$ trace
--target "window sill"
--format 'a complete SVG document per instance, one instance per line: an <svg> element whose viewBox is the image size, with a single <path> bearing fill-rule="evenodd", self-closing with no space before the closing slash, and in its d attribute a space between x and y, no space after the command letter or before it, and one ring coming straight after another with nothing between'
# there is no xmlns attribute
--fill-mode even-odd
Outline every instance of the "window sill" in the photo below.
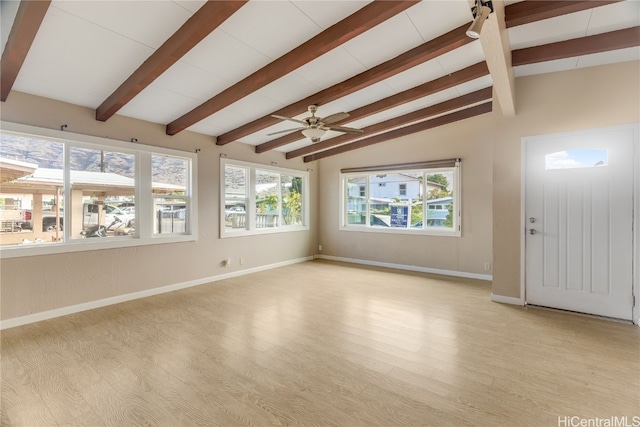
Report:
<svg viewBox="0 0 640 427"><path fill-rule="evenodd" d="M235 231L231 231L223 230L220 237L223 239L226 238L231 238L256 235L275 234L304 231L308 231L310 227L306 226L290 226L288 227L259 229L253 230L239 229Z"/></svg>
<svg viewBox="0 0 640 427"><path fill-rule="evenodd" d="M428 236L451 237L461 237L461 231L446 231L444 230L440 231L436 230L416 229L395 228L387 227L383 227L357 226L351 225L349 226L342 226L338 229L341 231L374 233L387 234L398 234L409 235Z"/></svg>
<svg viewBox="0 0 640 427"><path fill-rule="evenodd" d="M149 238L114 237L102 238L79 239L64 243L37 243L25 245L5 246L0 249L0 259L4 259L45 255L78 252L85 251L109 249L140 246L197 241L197 237L193 235L166 235L164 236L156 236Z"/></svg>

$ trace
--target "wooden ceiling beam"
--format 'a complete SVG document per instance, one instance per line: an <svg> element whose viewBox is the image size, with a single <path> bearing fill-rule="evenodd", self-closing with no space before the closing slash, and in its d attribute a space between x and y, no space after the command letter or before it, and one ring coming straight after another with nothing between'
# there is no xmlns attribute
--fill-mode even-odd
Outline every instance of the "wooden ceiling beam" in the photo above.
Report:
<svg viewBox="0 0 640 427"><path fill-rule="evenodd" d="M513 66L517 66L568 58L633 47L640 46L640 26L636 26L620 30L579 38L543 45L515 50L512 53L512 60Z"/></svg>
<svg viewBox="0 0 640 427"><path fill-rule="evenodd" d="M375 0L341 21L326 29L319 34L211 98L199 106L182 116L167 125L166 131L167 135L174 135L183 130L267 85L361 34L394 16L419 2L418 0L388 2L390 1Z"/></svg>
<svg viewBox="0 0 640 427"><path fill-rule="evenodd" d="M348 79L274 112L228 132L218 136L216 144L223 145L233 142L244 136L254 133L278 122L280 119L273 118L270 114L293 117L302 113L312 104L322 105L340 98L374 84L469 43L473 40L466 36L467 23L435 39L429 41L396 57Z"/></svg>
<svg viewBox="0 0 640 427"><path fill-rule="evenodd" d="M505 6L503 0L493 0L493 11L482 27L482 33L480 41L493 82L495 97L497 99L500 109L505 117L512 117L516 115L515 106L515 77L511 61L511 50L508 31L505 25Z"/></svg>
<svg viewBox="0 0 640 427"><path fill-rule="evenodd" d="M96 120L106 121L168 69L244 5L249 0L232 0L228 1L208 1L196 12L166 41L96 109Z"/></svg>
<svg viewBox="0 0 640 427"><path fill-rule="evenodd" d="M481 62L453 73L404 91L349 112L349 118L331 124L340 126L369 116L403 104L438 92L475 79L489 74L489 72L485 62ZM294 132L275 139L256 146L255 153L262 153L304 138L299 132Z"/></svg>
<svg viewBox="0 0 640 427"><path fill-rule="evenodd" d="M40 27L51 3L51 0L35 1L22 0L19 6L4 49L0 62L0 99L2 102L6 101Z"/></svg>
<svg viewBox="0 0 640 427"><path fill-rule="evenodd" d="M617 2L621 0L575 0L555 1L541 0L543 1L533 0L529 0L511 4L505 7L505 22L507 28L526 24L551 18L594 8Z"/></svg>
<svg viewBox="0 0 640 427"><path fill-rule="evenodd" d="M340 154L405 136L433 128L487 113L492 111L492 101L485 103L431 119L412 125L404 127L347 144L342 145L328 150L306 156L303 159L305 163Z"/></svg>
<svg viewBox="0 0 640 427"><path fill-rule="evenodd" d="M477 91L418 110L405 115L390 119L364 128L365 134L373 134L396 128L400 126L405 126L415 122L439 115L484 101L492 99L492 88L488 87ZM286 153L286 159L290 159L320 151L355 140L362 137L362 135L356 135L346 134L294 150Z"/></svg>

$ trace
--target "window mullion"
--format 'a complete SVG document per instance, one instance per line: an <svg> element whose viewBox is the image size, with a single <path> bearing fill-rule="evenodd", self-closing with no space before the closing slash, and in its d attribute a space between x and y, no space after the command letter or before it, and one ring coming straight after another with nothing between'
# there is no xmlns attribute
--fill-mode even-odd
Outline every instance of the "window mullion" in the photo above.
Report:
<svg viewBox="0 0 640 427"><path fill-rule="evenodd" d="M63 178L63 194L64 200L63 221L63 242L70 242L71 238L72 223L71 212L71 178L70 155L70 150L69 143L64 143ZM39 230L42 226L41 224L35 225L34 223L34 227L37 226Z"/></svg>
<svg viewBox="0 0 640 427"><path fill-rule="evenodd" d="M248 187L249 195L247 216L247 220L249 224L249 230L252 231L256 230L257 227L256 222L256 195L257 197L256 188L256 170L253 166L249 168L249 180Z"/></svg>
<svg viewBox="0 0 640 427"><path fill-rule="evenodd" d="M279 191L278 190L279 195L278 202L278 211L279 213L277 227L279 228L283 226L284 224L283 218L282 201L283 197L281 181L282 181L282 174L279 173L278 176L277 184Z"/></svg>
<svg viewBox="0 0 640 427"><path fill-rule="evenodd" d="M152 183L152 164L151 160L152 154L147 152L140 152L136 158L136 168L135 172L136 176L135 182L136 196L136 234L141 238L151 238L153 235L153 225L154 205Z"/></svg>
<svg viewBox="0 0 640 427"><path fill-rule="evenodd" d="M370 219L371 215L370 210L370 201L371 179L371 175L367 175L365 194L366 196L365 203L366 201L365 218L365 224L368 228L370 225Z"/></svg>

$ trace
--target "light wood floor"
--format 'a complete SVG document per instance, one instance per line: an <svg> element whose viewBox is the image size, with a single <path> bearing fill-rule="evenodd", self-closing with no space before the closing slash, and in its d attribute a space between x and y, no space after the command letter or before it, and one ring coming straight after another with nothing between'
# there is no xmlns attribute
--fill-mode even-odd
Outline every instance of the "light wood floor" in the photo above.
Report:
<svg viewBox="0 0 640 427"><path fill-rule="evenodd" d="M318 261L299 264L2 331L1 422L3 426L36 425L92 426L289 425L312 426L465 426L558 426L558 417L602 418L640 415L640 327L565 313L491 303L488 283Z"/></svg>

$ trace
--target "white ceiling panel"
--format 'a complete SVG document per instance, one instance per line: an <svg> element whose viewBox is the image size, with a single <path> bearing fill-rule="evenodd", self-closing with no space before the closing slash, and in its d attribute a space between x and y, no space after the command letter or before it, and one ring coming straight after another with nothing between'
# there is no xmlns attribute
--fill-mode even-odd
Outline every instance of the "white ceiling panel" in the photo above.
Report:
<svg viewBox="0 0 640 427"><path fill-rule="evenodd" d="M247 118L241 114L240 114L227 108L220 111L213 116L211 116L195 124L188 128L189 130L209 135L221 135L229 130L248 122Z"/></svg>
<svg viewBox="0 0 640 427"><path fill-rule="evenodd" d="M469 4L466 0L427 0L416 4L406 11L412 22L424 41L428 41L438 37L466 23L470 24L472 20L472 16Z"/></svg>
<svg viewBox="0 0 640 427"><path fill-rule="evenodd" d="M464 95L493 85L492 79L490 75L487 75L456 86L459 95Z"/></svg>
<svg viewBox="0 0 640 427"><path fill-rule="evenodd" d="M106 1L53 1L51 7L57 8L86 21L130 39L155 49L159 48L165 41L191 17L192 13L175 3L168 1L155 2L154 7L150 8L147 1L128 1L124 2Z"/></svg>
<svg viewBox="0 0 640 427"><path fill-rule="evenodd" d="M97 93L90 88L88 90L80 87L67 79L60 79L59 73L43 73L35 67L23 67L13 87L14 90L71 103L85 107L94 108L104 100L103 93Z"/></svg>
<svg viewBox="0 0 640 427"><path fill-rule="evenodd" d="M324 0L304 0L291 2L310 19L323 29L326 29L370 3L370 1Z"/></svg>
<svg viewBox="0 0 640 427"><path fill-rule="evenodd" d="M291 73L271 83L256 91L257 94L259 94L276 102L281 106L285 106L320 90L321 88L311 83L307 80L293 73Z"/></svg>
<svg viewBox="0 0 640 427"><path fill-rule="evenodd" d="M519 26L508 28L509 38L512 50L541 45L585 36L588 26L592 11L588 10L579 12Z"/></svg>
<svg viewBox="0 0 640 427"><path fill-rule="evenodd" d="M514 67L514 73L516 77L520 77L539 74L576 69L578 58L568 58L557 60L534 64L525 65Z"/></svg>
<svg viewBox="0 0 640 427"><path fill-rule="evenodd" d="M445 75L446 73L437 59L433 59L389 78L385 79L384 83L388 85L394 91L399 92L418 86L422 84L436 79Z"/></svg>
<svg viewBox="0 0 640 427"><path fill-rule="evenodd" d="M200 7L206 3L206 0L173 0L173 2L179 5L185 9L193 13L195 13Z"/></svg>
<svg viewBox="0 0 640 427"><path fill-rule="evenodd" d="M206 125L215 127L221 129L221 133L227 132L239 126L268 114L282 107L282 105L275 102L256 93L254 93L246 97L217 112L217 113L202 120Z"/></svg>
<svg viewBox="0 0 640 427"><path fill-rule="evenodd" d="M187 63L179 61L159 77L119 111L118 114L125 115L151 121L150 114L152 110L158 117L159 123L167 124L180 116L182 112L190 111L207 100L211 94L218 93L228 86L227 82ZM162 102L161 94L167 95L167 102Z"/></svg>
<svg viewBox="0 0 640 427"><path fill-rule="evenodd" d="M400 13L363 34L349 41L343 45L346 50L368 68L371 68L415 47L423 43L423 40L413 25L406 13Z"/></svg>
<svg viewBox="0 0 640 427"><path fill-rule="evenodd" d="M308 146L312 144L309 140L303 137L301 137L303 138L297 141L275 149L277 151L283 152L287 152L299 149Z"/></svg>
<svg viewBox="0 0 640 427"><path fill-rule="evenodd" d="M628 0L600 7L593 8L586 35L592 35L640 25L640 1L636 0Z"/></svg>
<svg viewBox="0 0 640 427"><path fill-rule="evenodd" d="M446 73L451 73L465 68L476 63L484 61L484 53L480 41L477 40L473 42L438 57L437 60L442 66Z"/></svg>
<svg viewBox="0 0 640 427"><path fill-rule="evenodd" d="M15 90L36 94L84 106L97 107L97 105L85 105L86 97L77 94L82 92L96 95L103 100L125 80L153 51L148 47L54 7L50 7L24 63L14 86ZM48 81L46 94L34 89L39 86L41 81Z"/></svg>
<svg viewBox="0 0 640 427"><path fill-rule="evenodd" d="M630 48L588 55L579 57L577 63L576 68L582 68L603 65L622 62L635 61L640 61L640 47L633 47Z"/></svg>
<svg viewBox="0 0 640 427"><path fill-rule="evenodd" d="M318 110L317 115L321 117L325 117L338 112L349 112L359 107L353 105L348 102L348 98L342 98L319 106ZM301 115L304 117L309 116L308 112L307 114Z"/></svg>
<svg viewBox="0 0 640 427"><path fill-rule="evenodd" d="M393 95L394 93L387 84L383 81L367 87L349 95L343 98L345 101L357 108L364 106L381 99Z"/></svg>
<svg viewBox="0 0 640 427"><path fill-rule="evenodd" d="M221 78L233 83L240 81L254 72L271 62L269 57L259 52L236 39L223 31L214 31L191 50L180 60L206 71Z"/></svg>
<svg viewBox="0 0 640 427"><path fill-rule="evenodd" d="M148 86L141 96L135 97L120 110L117 114L157 123L165 124L169 123L177 118L176 111L190 111L202 102L198 100L157 86Z"/></svg>
<svg viewBox="0 0 640 427"><path fill-rule="evenodd" d="M455 86L454 88L450 88L425 97L420 98L414 101L410 102L404 105L411 111L415 111L427 107L441 103L459 96L459 92Z"/></svg>
<svg viewBox="0 0 640 427"><path fill-rule="evenodd" d="M322 29L291 3L286 1L250 1L242 7L232 16L219 27L238 41L258 51L273 60L278 58L319 33Z"/></svg>
<svg viewBox="0 0 640 427"><path fill-rule="evenodd" d="M319 88L326 88L350 78L367 70L367 68L363 65L342 47L338 47L306 64L296 70L294 73L304 78L315 85Z"/></svg>
<svg viewBox="0 0 640 427"><path fill-rule="evenodd" d="M11 29L18 10L19 5L19 1L0 1L0 53L4 51L5 46Z"/></svg>
<svg viewBox="0 0 640 427"><path fill-rule="evenodd" d="M154 81L151 85L163 88L203 102L210 98L211 94L215 94L220 92L230 85L230 82L213 75L203 70L185 62L179 61ZM144 89L137 97L144 97Z"/></svg>

